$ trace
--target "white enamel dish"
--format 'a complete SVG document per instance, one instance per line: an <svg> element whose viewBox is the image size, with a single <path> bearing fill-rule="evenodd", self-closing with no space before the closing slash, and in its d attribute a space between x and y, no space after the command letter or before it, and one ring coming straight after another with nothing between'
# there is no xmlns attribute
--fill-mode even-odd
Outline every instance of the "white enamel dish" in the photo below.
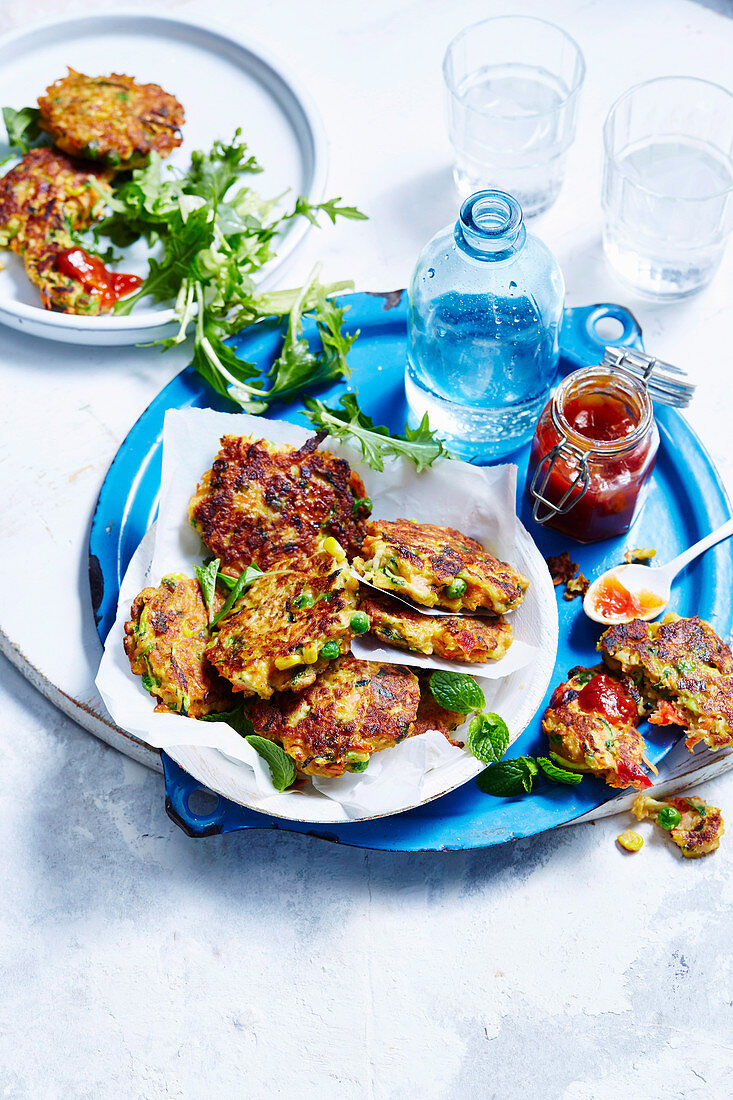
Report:
<svg viewBox="0 0 733 1100"><path fill-rule="evenodd" d="M252 177L252 186L267 198L288 191L284 204L303 193L316 203L324 197L327 173L327 144L319 114L298 81L260 47L203 22L166 14L113 11L42 23L0 39L0 106L33 106L48 84L65 74L67 65L94 76L115 71L131 75L142 82L156 82L179 98L187 112L182 145L167 161L185 168L194 148L208 149L217 137L229 141L237 128L265 171ZM17 256L4 251L0 255L0 321L31 335L74 344L117 346L145 342L174 331L170 307L140 303L129 316L80 317L42 310L36 290L28 280ZM260 285L272 284L311 226L307 219L295 219L277 243L277 258L264 270ZM118 269L145 274L147 250L132 247ZM0 158L8 152L0 142Z"/></svg>

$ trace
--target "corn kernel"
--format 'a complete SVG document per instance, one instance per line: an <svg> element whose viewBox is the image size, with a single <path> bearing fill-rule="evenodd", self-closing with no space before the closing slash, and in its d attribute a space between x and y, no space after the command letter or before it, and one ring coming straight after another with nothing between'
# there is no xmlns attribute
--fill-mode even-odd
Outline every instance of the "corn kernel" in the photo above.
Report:
<svg viewBox="0 0 733 1100"><path fill-rule="evenodd" d="M301 655L296 653L275 658L275 667L279 670L285 670L294 666L302 662L303 658Z"/></svg>
<svg viewBox="0 0 733 1100"><path fill-rule="evenodd" d="M639 834L632 830L626 830L617 837L617 842L621 847L630 852L637 852L643 845L643 839Z"/></svg>
<svg viewBox="0 0 733 1100"><path fill-rule="evenodd" d="M302 653L302 659L305 664L310 665L314 664L318 660L319 652L319 647L317 643L310 643L304 647Z"/></svg>
<svg viewBox="0 0 733 1100"><path fill-rule="evenodd" d="M337 540L332 536L328 536L323 541L323 549L334 557L338 561L343 561L346 557L346 552Z"/></svg>

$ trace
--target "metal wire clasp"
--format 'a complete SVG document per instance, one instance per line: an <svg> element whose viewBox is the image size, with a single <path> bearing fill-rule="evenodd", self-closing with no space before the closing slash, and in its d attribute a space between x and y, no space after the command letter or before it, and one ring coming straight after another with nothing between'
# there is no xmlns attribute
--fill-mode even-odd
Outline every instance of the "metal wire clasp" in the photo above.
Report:
<svg viewBox="0 0 733 1100"><path fill-rule="evenodd" d="M530 485L530 492L533 499L533 519L542 525L555 515L567 513L583 496L588 489L589 473L587 464L588 453L579 449L567 441L567 437L562 436L552 449L540 459ZM554 466L561 456L577 462L577 474L557 504L544 495ZM548 463L546 472L539 488L538 488L544 464ZM544 516L539 515L541 504L549 510ZM574 492L579 489L574 497Z"/></svg>

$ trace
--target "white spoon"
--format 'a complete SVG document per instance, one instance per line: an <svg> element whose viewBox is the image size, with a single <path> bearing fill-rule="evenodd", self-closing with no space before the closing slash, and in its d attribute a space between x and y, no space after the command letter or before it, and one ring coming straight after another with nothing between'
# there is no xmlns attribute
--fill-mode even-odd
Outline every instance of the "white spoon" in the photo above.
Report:
<svg viewBox="0 0 733 1100"><path fill-rule="evenodd" d="M606 571L591 584L584 598L583 609L588 617L601 624L627 623L634 619L651 620L658 616L668 605L673 580L689 563L711 547L733 535L733 518L664 566L652 567L636 564L619 565ZM598 609L597 602L610 580L613 593L621 604L629 604L617 613Z"/></svg>

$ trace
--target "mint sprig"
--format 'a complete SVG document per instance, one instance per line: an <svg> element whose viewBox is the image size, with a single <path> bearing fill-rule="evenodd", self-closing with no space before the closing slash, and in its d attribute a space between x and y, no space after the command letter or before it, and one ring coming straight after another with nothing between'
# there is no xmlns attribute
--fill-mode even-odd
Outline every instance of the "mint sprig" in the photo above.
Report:
<svg viewBox="0 0 733 1100"><path fill-rule="evenodd" d="M493 764L478 776L476 782L480 789L485 793L497 796L515 796L530 792L537 772L537 765L531 757L518 757Z"/></svg>
<svg viewBox="0 0 733 1100"><path fill-rule="evenodd" d="M482 689L472 676L462 673L439 670L432 673L429 680L430 689L436 701L441 706L450 711L465 714L484 709L485 699Z"/></svg>
<svg viewBox="0 0 733 1100"><path fill-rule="evenodd" d="M285 790L293 784L297 777L297 771L294 759L283 750L281 746L267 739L255 734L246 735L246 740L269 765L272 781L277 790L281 792Z"/></svg>
<svg viewBox="0 0 733 1100"><path fill-rule="evenodd" d="M256 566L250 564L238 577L227 598L224 604L218 613L210 623L210 629L214 629L223 618L228 614L243 592L247 588L255 581L264 575L263 571Z"/></svg>
<svg viewBox="0 0 733 1100"><path fill-rule="evenodd" d="M565 785L578 785L582 780L582 774L560 767L551 760L545 757L537 757L537 762L543 774L552 782Z"/></svg>
<svg viewBox="0 0 733 1100"><path fill-rule="evenodd" d="M510 737L508 728L504 720L497 714L490 712L476 714L470 721L466 741L466 748L480 761L487 764L498 763L506 752L509 745Z"/></svg>

